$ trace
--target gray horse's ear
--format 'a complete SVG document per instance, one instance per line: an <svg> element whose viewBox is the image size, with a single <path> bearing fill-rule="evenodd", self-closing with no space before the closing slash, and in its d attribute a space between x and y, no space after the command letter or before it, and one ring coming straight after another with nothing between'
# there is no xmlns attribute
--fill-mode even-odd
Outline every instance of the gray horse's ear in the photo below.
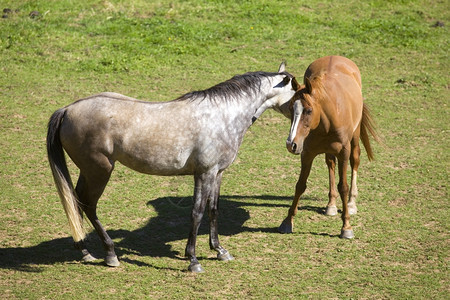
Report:
<svg viewBox="0 0 450 300"><path fill-rule="evenodd" d="M279 67L278 73L280 73L285 72L286 66L285 67L285 62L282 62Z"/></svg>

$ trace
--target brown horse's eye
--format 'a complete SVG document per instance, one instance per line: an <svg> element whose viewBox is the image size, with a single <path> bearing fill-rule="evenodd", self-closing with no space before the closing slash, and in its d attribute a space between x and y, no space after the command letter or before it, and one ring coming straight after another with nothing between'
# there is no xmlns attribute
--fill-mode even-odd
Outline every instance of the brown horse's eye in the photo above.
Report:
<svg viewBox="0 0 450 300"><path fill-rule="evenodd" d="M306 108L308 109L304 109L306 110L304 111L306 115L311 115L312 113L312 109L310 108Z"/></svg>

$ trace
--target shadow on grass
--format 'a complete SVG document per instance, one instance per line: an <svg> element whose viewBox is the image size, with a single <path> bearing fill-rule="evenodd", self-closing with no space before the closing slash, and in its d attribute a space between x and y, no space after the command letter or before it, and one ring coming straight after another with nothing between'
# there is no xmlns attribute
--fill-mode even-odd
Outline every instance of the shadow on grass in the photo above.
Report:
<svg viewBox="0 0 450 300"><path fill-rule="evenodd" d="M146 225L133 231L123 230L108 230L108 233L113 240L121 240L115 243L116 253L122 261L140 266L158 267L139 261L130 259L128 255L159 257L168 257L176 259L184 259L184 254L173 250L170 242L181 240L187 240L190 228L190 220L192 197L162 197L148 202L147 204L153 206L157 213L156 217L151 217ZM72 262L77 265L81 257L79 251L74 249L72 238L68 237L43 242L38 245L27 247L0 248L0 268L29 272L42 272L45 265ZM284 197L268 195L254 196L241 196L225 195L220 197L219 208L219 236L229 236L245 232L258 232L277 233L277 228L251 228L243 225L251 217L245 207L251 206L268 207L286 207L286 213L291 201L291 197ZM95 232L91 232L87 238L87 245L93 255L103 259L104 255L100 240ZM209 219L206 211L198 235L209 234ZM323 207L305 206L299 210L308 210L323 213ZM92 264L103 264L100 259ZM253 199L258 201L241 201L247 199ZM279 201L287 201L281 205ZM199 255L200 260L206 258ZM280 216L280 223L284 216Z"/></svg>

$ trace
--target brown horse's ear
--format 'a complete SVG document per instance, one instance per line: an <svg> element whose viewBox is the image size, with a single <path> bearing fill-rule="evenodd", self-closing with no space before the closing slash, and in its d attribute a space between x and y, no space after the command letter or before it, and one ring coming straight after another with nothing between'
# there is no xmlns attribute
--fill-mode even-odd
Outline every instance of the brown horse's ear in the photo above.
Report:
<svg viewBox="0 0 450 300"><path fill-rule="evenodd" d="M297 91L301 89L301 87L299 83L297 81L295 77L292 80L292 87L294 91Z"/></svg>
<svg viewBox="0 0 450 300"><path fill-rule="evenodd" d="M308 77L305 77L304 80L305 86L308 94L311 94L312 90L311 83Z"/></svg>

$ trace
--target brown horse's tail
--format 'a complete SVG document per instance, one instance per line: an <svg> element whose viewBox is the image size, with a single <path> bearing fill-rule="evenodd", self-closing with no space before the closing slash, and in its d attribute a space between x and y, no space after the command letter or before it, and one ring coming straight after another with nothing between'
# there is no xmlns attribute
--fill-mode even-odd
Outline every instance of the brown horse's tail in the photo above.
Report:
<svg viewBox="0 0 450 300"><path fill-rule="evenodd" d="M79 210L78 202L78 198L74 189L67 166L59 133L62 122L66 112L65 108L57 110L51 117L48 124L47 143L47 152L50 165L56 186L70 226L72 236L75 242L83 240L86 234L82 224L82 216Z"/></svg>
<svg viewBox="0 0 450 300"><path fill-rule="evenodd" d="M373 150L372 150L369 138L368 132L370 133L375 140L375 141L380 142L380 139L376 132L373 120L371 116L370 111L367 105L363 103L363 109L361 125L360 138L367 153L369 160L373 160L374 158Z"/></svg>

